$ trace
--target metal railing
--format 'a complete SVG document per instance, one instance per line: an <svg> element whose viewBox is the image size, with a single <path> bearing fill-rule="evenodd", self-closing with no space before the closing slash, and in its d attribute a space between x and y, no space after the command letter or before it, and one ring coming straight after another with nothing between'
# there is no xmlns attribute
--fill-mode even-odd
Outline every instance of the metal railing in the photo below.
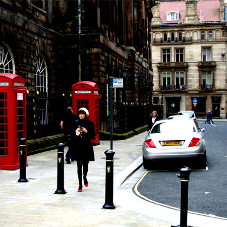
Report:
<svg viewBox="0 0 227 227"><path fill-rule="evenodd" d="M185 85L174 85L174 89L177 90L185 90Z"/></svg>
<svg viewBox="0 0 227 227"><path fill-rule="evenodd" d="M171 38L164 39L162 38L154 38L153 43L166 43L181 42L192 42L192 37L184 37L181 39L180 39L176 37L173 41Z"/></svg>
<svg viewBox="0 0 227 227"><path fill-rule="evenodd" d="M211 84L201 84L201 89L213 89L213 85Z"/></svg>

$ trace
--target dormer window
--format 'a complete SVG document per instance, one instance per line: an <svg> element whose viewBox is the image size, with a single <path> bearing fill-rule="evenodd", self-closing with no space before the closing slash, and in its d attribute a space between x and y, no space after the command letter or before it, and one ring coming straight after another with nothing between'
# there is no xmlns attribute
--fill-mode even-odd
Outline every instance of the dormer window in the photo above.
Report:
<svg viewBox="0 0 227 227"><path fill-rule="evenodd" d="M179 19L179 12L167 12L167 21L178 21Z"/></svg>

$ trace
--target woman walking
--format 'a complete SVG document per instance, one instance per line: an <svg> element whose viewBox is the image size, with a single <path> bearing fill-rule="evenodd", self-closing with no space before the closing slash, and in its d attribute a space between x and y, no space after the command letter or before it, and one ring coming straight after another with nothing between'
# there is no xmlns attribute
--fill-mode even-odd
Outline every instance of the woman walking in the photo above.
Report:
<svg viewBox="0 0 227 227"><path fill-rule="evenodd" d="M83 178L85 187L88 187L88 182L87 178L88 168L89 161L95 161L93 147L91 140L91 139L95 139L95 133L94 124L93 122L88 120L89 113L87 109L85 108L80 108L78 111L78 120L75 121L72 127L71 134L72 138L73 136L73 141L72 145L74 152L74 158L77 162L77 168L79 184L78 192L82 192L82 176L83 174Z"/></svg>
<svg viewBox="0 0 227 227"><path fill-rule="evenodd" d="M71 160L73 155L72 153L71 142L70 138L69 138L72 126L74 122L77 118L77 117L74 113L73 115L73 111L71 107L67 107L66 112L62 119L61 118L60 126L64 133L64 137L66 142L67 142L69 148L66 154L66 160L67 164L71 164L70 158Z"/></svg>
<svg viewBox="0 0 227 227"><path fill-rule="evenodd" d="M148 131L152 128L155 122L159 120L158 117L158 115L157 111L153 111L151 114L151 116L148 123Z"/></svg>

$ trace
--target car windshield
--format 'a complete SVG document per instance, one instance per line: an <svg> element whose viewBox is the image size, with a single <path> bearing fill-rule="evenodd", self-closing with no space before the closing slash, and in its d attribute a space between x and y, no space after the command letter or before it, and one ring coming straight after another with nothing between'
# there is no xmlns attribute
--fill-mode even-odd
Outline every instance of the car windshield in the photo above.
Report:
<svg viewBox="0 0 227 227"><path fill-rule="evenodd" d="M181 121L180 122L176 121L171 121L170 123L165 122L155 125L152 129L151 133L173 133L196 132L196 127L191 122Z"/></svg>

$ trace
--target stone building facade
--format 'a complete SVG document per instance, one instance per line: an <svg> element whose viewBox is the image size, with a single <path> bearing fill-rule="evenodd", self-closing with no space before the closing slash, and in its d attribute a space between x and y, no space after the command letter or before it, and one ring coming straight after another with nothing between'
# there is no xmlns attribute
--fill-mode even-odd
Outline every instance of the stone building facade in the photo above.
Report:
<svg viewBox="0 0 227 227"><path fill-rule="evenodd" d="M154 16L152 20L152 63L154 79L154 97L153 95L154 108L159 108L159 111L163 113L164 118L174 114L181 110L194 110L197 116L204 117L210 108L213 112L213 117L222 118L226 118L227 109L226 85L227 81L226 72L226 23L224 17L224 1L207 1L187 0L185 1L156 1L156 5L152 10Z"/></svg>
<svg viewBox="0 0 227 227"><path fill-rule="evenodd" d="M71 104L71 86L80 80L79 71L78 55L81 55L81 80L96 82L100 88L100 130L109 131L108 89L110 73L115 77L123 77L123 71L127 72L124 82L124 89L114 89L114 129L122 132L144 125L151 109L152 81L151 62L150 34L152 13L151 14L152 1L126 0L103 1L99 0L81 1L81 11L82 15L80 40L78 34L78 1L26 0L0 0L0 53L2 61L0 63L0 72L9 72L22 76L26 79L27 93L27 113L28 139L54 134L60 132L59 122L64 109Z"/></svg>

